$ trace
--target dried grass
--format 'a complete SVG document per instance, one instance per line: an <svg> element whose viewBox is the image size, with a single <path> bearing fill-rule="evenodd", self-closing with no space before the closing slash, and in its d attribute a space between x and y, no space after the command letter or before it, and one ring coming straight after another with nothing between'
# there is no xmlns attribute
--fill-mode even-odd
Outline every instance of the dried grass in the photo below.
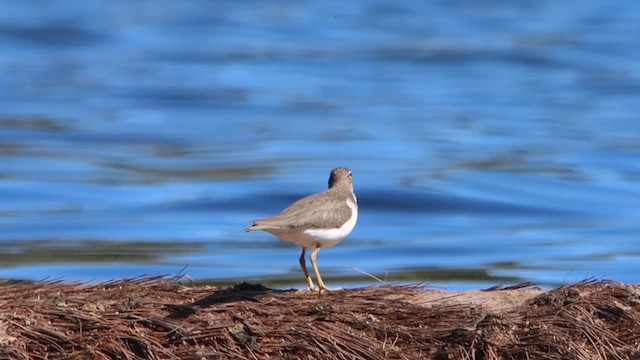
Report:
<svg viewBox="0 0 640 360"><path fill-rule="evenodd" d="M148 277L115 281L94 285L56 281L11 285L0 288L0 358L21 359L328 359L612 359L640 358L640 287L611 282L585 282L552 290L515 306L488 311L480 305L459 300L454 302L443 292L442 301L432 301L426 305L413 301L428 290L421 287L388 285L336 291L320 295L304 291L280 291L252 285L240 284L228 289L205 287L186 287L176 279ZM490 289L496 292L516 291L518 287Z"/></svg>

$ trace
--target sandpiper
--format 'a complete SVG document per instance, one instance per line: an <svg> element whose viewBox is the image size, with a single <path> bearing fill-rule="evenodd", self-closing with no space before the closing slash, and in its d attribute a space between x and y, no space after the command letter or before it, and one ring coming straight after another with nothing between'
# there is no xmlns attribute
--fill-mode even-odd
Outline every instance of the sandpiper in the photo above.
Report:
<svg viewBox="0 0 640 360"><path fill-rule="evenodd" d="M328 183L329 189L323 192L305 197L297 201L275 216L251 221L252 225L244 230L249 231L263 230L285 241L295 243L303 248L299 260L310 289L315 291L315 286L306 268L305 255L307 250L313 249L310 258L319 287L317 291L328 290L321 277L316 261L317 255L320 249L334 246L351 233L357 221L358 213L357 199L353 190L352 172L344 167L339 167L332 170Z"/></svg>

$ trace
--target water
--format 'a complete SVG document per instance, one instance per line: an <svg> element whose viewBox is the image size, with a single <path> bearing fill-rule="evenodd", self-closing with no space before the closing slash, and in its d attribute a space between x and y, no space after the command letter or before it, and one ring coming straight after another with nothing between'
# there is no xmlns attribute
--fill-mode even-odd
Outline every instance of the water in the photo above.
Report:
<svg viewBox="0 0 640 360"><path fill-rule="evenodd" d="M263 282L275 286L306 286L297 262L300 250L265 233L243 233L250 220L274 214L299 197L323 190L332 167L345 166L352 168L361 212L355 231L337 247L319 252L319 262L328 286L354 286L377 283L369 274L388 282L425 283L457 290L531 281L548 287L591 277L638 283L640 270L640 161L640 52L636 34L640 33L640 3L617 1L521 2L329 1L319 2L201 1L173 1L1 2L0 22L0 277L24 279L60 278L98 281L147 274L186 274L195 280L229 284L235 281Z"/></svg>

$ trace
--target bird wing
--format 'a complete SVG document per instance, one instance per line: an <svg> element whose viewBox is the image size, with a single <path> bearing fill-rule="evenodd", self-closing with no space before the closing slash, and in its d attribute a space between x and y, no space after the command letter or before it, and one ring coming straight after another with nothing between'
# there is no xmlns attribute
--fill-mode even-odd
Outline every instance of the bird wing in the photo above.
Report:
<svg viewBox="0 0 640 360"><path fill-rule="evenodd" d="M344 199L334 196L325 197L320 200L319 193L302 198L288 207L279 214L272 217L253 221L253 226L248 229L253 230L257 230L279 228L338 228L351 217L351 210Z"/></svg>

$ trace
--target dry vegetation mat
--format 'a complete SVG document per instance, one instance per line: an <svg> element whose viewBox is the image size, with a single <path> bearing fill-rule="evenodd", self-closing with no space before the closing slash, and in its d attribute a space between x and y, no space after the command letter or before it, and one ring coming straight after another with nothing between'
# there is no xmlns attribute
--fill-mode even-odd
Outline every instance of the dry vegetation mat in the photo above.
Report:
<svg viewBox="0 0 640 360"><path fill-rule="evenodd" d="M0 358L21 359L469 359L617 359L640 358L640 286L606 281L587 281L546 292L529 287L495 288L483 291L457 292L438 291L418 286L387 285L334 291L319 295L308 291L267 289L259 285L240 284L226 289L211 287L187 286L174 278L153 277L94 284L59 282L22 283L0 287Z"/></svg>

